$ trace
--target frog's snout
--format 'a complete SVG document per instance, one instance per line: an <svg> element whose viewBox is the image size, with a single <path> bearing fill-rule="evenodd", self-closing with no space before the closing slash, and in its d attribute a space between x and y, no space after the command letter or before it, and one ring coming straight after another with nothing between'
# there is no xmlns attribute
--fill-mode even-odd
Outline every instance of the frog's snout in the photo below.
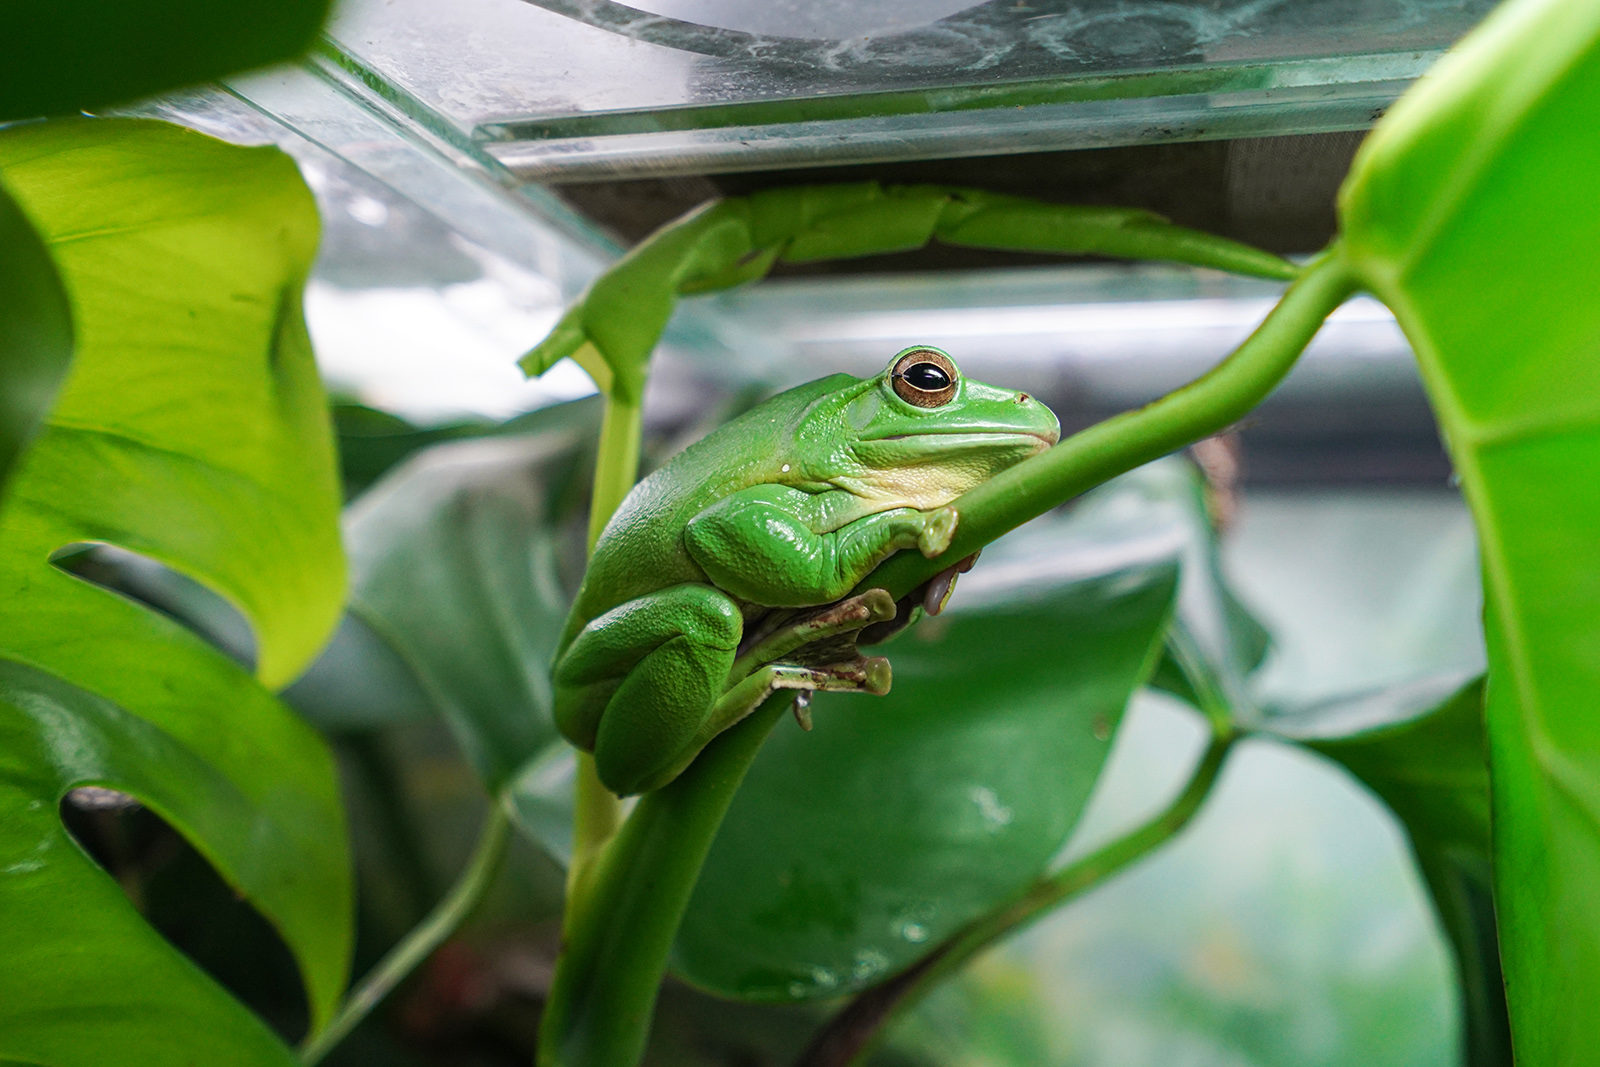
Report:
<svg viewBox="0 0 1600 1067"><path fill-rule="evenodd" d="M1026 392L1018 392L1015 396L1015 402L1029 412L1027 418L1037 421L1037 425L1029 431L1040 438L1046 448L1059 442L1060 433L1059 420L1049 408Z"/></svg>

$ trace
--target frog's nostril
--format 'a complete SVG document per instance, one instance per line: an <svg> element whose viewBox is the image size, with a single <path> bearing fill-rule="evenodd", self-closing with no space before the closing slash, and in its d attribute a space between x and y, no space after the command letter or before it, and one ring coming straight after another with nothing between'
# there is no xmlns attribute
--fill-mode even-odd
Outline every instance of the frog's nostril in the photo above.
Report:
<svg viewBox="0 0 1600 1067"><path fill-rule="evenodd" d="M1025 404L1029 402L1030 398L1028 394L1024 393L1020 393L1018 396L1018 404Z"/></svg>

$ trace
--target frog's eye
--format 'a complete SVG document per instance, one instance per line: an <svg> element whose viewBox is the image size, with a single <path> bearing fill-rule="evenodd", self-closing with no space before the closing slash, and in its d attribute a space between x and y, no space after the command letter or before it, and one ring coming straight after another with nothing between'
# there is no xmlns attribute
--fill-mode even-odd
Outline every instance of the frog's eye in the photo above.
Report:
<svg viewBox="0 0 1600 1067"><path fill-rule="evenodd" d="M904 354L896 363L890 375L893 389L900 398L915 406L929 408L942 406L954 398L959 380L959 371L945 355L935 350L915 349Z"/></svg>

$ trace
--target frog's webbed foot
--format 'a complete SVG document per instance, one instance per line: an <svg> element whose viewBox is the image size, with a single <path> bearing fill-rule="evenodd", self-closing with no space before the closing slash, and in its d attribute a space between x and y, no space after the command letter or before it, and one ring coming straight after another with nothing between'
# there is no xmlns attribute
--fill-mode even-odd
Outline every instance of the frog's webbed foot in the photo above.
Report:
<svg viewBox="0 0 1600 1067"><path fill-rule="evenodd" d="M734 680L747 675L762 665L779 661L807 664L830 663L855 657L856 634L866 627L894 619L898 607L885 589L872 589L861 594L797 614L774 616L769 623L754 630L742 644L730 675Z"/></svg>
<svg viewBox="0 0 1600 1067"><path fill-rule="evenodd" d="M979 555L975 552L942 571L896 602L885 589L873 589L816 609L771 616L766 623L753 629L742 645L730 675L731 683L712 719L725 719L741 707L747 711L780 687L798 690L792 713L802 729L811 730L810 695L817 690L866 692L881 696L889 691L892 673L886 657L862 657L857 646L881 642L913 623L919 610L935 616L948 604L957 576L971 569Z"/></svg>
<svg viewBox="0 0 1600 1067"><path fill-rule="evenodd" d="M879 696L888 693L892 674L887 658L854 656L850 659L823 665L802 665L790 663L770 663L762 665L732 684L715 704L696 740L707 743L720 732L746 716L778 689L798 690L802 695L801 704L809 705L810 694L816 691L864 692ZM795 712L803 728L807 726L809 711L804 705Z"/></svg>
<svg viewBox="0 0 1600 1067"><path fill-rule="evenodd" d="M810 697L816 690L867 692L878 696L888 691L892 674L888 661L881 657L862 657L857 650L857 636L863 628L892 621L898 605L884 589L874 589L818 608L775 614L749 632L729 676L732 680L713 718L719 718L752 700L758 703L779 688L795 689L797 693L793 712L802 729L811 730Z"/></svg>

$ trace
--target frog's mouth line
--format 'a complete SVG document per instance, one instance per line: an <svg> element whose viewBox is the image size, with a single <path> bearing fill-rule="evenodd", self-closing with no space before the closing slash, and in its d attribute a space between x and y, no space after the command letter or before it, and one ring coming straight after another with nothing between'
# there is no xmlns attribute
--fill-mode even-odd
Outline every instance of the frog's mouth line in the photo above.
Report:
<svg viewBox="0 0 1600 1067"><path fill-rule="evenodd" d="M862 443L894 442L914 440L929 437L960 437L969 439L973 443L1000 441L1009 438L1035 440L1048 447L1057 443L1059 437L1028 431L975 431L968 429L953 429L949 430L931 430L913 433L896 434L872 438L862 438Z"/></svg>

